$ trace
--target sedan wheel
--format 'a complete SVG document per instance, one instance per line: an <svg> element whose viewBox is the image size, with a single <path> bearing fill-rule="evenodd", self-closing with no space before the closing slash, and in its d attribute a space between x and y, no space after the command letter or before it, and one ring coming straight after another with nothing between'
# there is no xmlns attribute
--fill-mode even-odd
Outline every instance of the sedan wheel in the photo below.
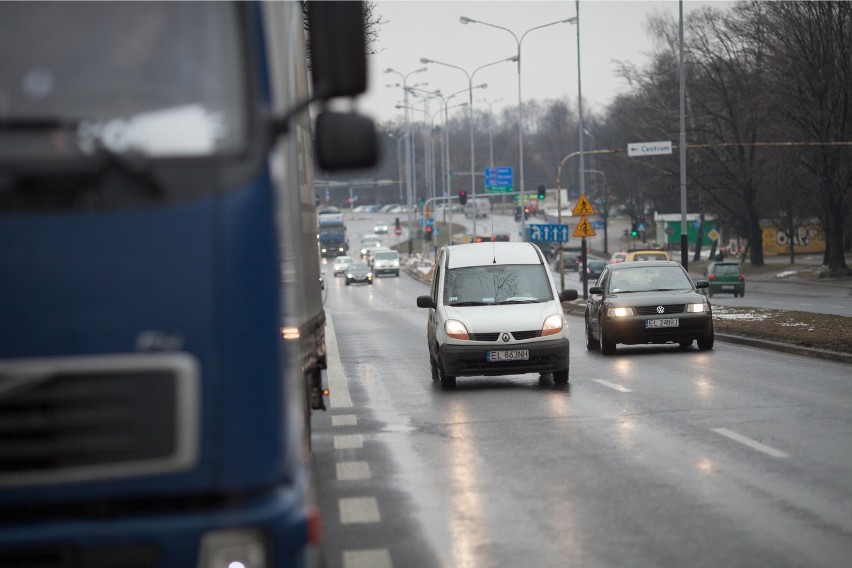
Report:
<svg viewBox="0 0 852 568"><path fill-rule="evenodd" d="M586 342L586 346L587 350L592 351L600 349L600 342L594 338L590 329L588 322L586 322L585 333Z"/></svg>
<svg viewBox="0 0 852 568"><path fill-rule="evenodd" d="M712 350L714 345L714 334L712 333L708 336L699 338L697 341L698 348L702 351Z"/></svg>
<svg viewBox="0 0 852 568"><path fill-rule="evenodd" d="M611 341L607 336L604 328L601 324L600 333L600 347L602 355L611 355L615 354L616 350L616 343Z"/></svg>

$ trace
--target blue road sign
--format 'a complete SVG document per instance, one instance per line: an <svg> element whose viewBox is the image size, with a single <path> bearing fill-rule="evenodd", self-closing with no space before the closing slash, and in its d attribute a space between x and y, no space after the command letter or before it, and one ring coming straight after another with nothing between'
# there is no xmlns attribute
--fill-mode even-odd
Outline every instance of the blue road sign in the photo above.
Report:
<svg viewBox="0 0 852 568"><path fill-rule="evenodd" d="M435 222L434 218L421 218L417 221L419 221L419 225L422 227L427 226L434 226Z"/></svg>
<svg viewBox="0 0 852 568"><path fill-rule="evenodd" d="M491 192L504 192L509 193L513 192L513 167L498 167L494 168L485 168L485 190Z"/></svg>
<svg viewBox="0 0 852 568"><path fill-rule="evenodd" d="M530 241L535 242L567 242L570 236L569 225L565 224L530 224L529 229Z"/></svg>

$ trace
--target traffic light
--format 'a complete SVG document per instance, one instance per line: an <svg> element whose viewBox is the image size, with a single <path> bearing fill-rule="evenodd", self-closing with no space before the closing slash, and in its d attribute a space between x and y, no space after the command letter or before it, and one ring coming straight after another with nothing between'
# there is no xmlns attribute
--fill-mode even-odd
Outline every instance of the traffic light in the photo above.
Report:
<svg viewBox="0 0 852 568"><path fill-rule="evenodd" d="M397 218L395 218L395 228L400 228L400 220L397 216Z"/></svg>
<svg viewBox="0 0 852 568"><path fill-rule="evenodd" d="M630 233L632 237L636 237L638 236L638 232L637 223L633 221L631 229L631 233Z"/></svg>
<svg viewBox="0 0 852 568"><path fill-rule="evenodd" d="M424 240L428 242L432 240L433 228L432 226L427 226L425 229L424 236Z"/></svg>
<svg viewBox="0 0 852 568"><path fill-rule="evenodd" d="M467 201L467 194L465 190L461 190L458 195L459 199L459 204L461 205L465 205Z"/></svg>
<svg viewBox="0 0 852 568"><path fill-rule="evenodd" d="M538 199L541 201L545 200L546 194L546 186L544 185L539 185L538 188Z"/></svg>

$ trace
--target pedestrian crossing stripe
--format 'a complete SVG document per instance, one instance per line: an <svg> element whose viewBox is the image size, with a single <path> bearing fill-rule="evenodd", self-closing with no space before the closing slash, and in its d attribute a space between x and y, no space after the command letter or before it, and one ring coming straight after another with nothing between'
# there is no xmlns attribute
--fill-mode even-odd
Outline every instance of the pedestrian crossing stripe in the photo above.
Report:
<svg viewBox="0 0 852 568"><path fill-rule="evenodd" d="M596 236L596 233L589 222L586 216L582 216L581 220L578 224L573 234L574 237L589 237Z"/></svg>
<svg viewBox="0 0 852 568"><path fill-rule="evenodd" d="M573 210L572 209L572 214L576 216L591 215L596 214L591 204L585 195L581 195Z"/></svg>

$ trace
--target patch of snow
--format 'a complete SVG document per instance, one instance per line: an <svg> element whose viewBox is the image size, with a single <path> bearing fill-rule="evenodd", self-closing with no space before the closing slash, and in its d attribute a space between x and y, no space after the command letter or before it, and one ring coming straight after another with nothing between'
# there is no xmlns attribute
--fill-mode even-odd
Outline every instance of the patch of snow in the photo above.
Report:
<svg viewBox="0 0 852 568"><path fill-rule="evenodd" d="M798 274L798 271L794 270L789 270L791 271L786 271L776 274L775 278L784 278Z"/></svg>

